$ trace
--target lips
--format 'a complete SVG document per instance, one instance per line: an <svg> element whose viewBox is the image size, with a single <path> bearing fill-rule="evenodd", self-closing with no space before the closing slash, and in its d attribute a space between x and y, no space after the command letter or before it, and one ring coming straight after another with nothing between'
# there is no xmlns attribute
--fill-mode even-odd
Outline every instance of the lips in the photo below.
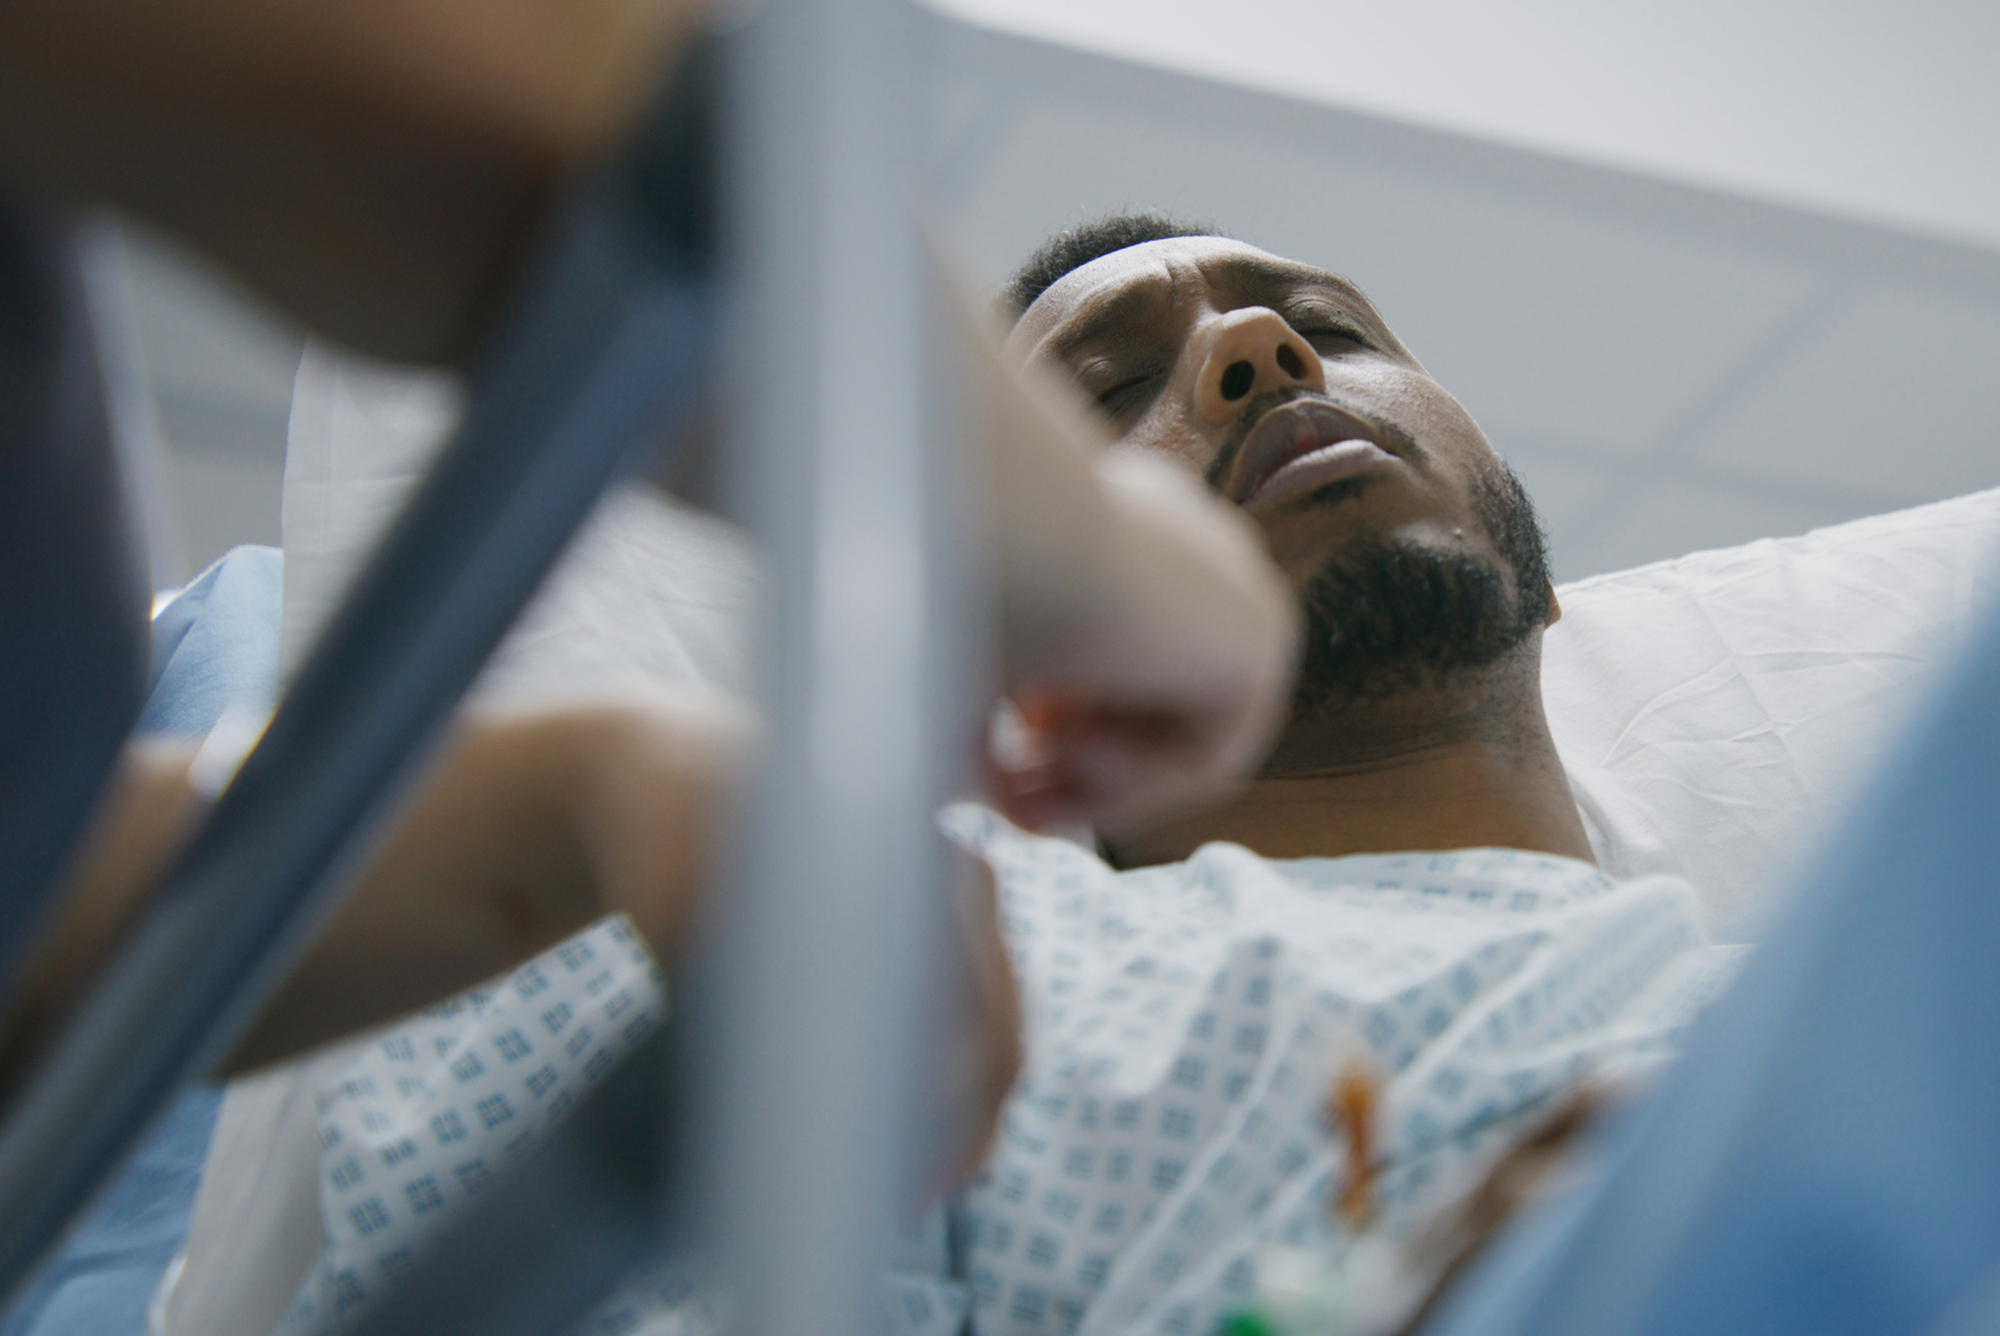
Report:
<svg viewBox="0 0 2000 1336"><path fill-rule="evenodd" d="M1225 492L1232 500L1245 507L1269 504L1357 474L1396 458L1383 441L1382 434L1367 422L1322 400L1300 399L1275 407L1262 417L1244 441Z"/></svg>

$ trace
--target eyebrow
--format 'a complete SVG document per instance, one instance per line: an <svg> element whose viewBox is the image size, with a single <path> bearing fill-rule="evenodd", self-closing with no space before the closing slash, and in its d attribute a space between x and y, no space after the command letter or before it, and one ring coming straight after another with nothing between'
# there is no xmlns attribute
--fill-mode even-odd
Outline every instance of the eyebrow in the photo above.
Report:
<svg viewBox="0 0 2000 1336"><path fill-rule="evenodd" d="M1330 289L1357 306L1366 314L1379 322L1380 317L1367 297L1355 284L1333 272L1300 262L1264 256L1235 254L1217 258L1202 266L1211 283L1232 284L1250 288L1272 288L1306 285Z"/></svg>
<svg viewBox="0 0 2000 1336"><path fill-rule="evenodd" d="M1129 331L1157 309L1168 286L1164 278L1149 276L1134 281L1066 324L1049 340L1048 351L1061 360L1069 360L1083 347Z"/></svg>

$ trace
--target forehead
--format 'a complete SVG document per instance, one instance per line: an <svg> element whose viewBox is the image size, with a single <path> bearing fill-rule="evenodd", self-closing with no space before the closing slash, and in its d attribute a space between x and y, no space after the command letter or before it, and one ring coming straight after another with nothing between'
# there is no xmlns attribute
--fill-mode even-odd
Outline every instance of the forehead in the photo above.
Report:
<svg viewBox="0 0 2000 1336"><path fill-rule="evenodd" d="M1285 287L1305 285L1331 289L1366 308L1366 300L1352 284L1328 271L1277 256L1245 243L1221 237L1180 237L1152 241L1115 251L1070 271L1044 291L1019 319L1009 342L1022 349L1033 348L1074 319L1148 292L1164 295L1197 285L1211 291Z"/></svg>

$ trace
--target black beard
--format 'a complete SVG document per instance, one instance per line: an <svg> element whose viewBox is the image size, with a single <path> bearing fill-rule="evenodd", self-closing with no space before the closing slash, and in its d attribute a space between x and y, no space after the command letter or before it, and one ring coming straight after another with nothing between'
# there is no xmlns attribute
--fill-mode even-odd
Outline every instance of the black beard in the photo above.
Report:
<svg viewBox="0 0 2000 1336"><path fill-rule="evenodd" d="M1523 643L1542 621L1542 599L1524 600L1509 585L1497 564L1460 553L1438 550L1406 540L1373 539L1359 542L1329 560L1300 593L1306 617L1305 645L1293 703L1294 721L1306 720L1350 704L1380 700L1406 691L1445 683L1455 674L1486 667Z"/></svg>

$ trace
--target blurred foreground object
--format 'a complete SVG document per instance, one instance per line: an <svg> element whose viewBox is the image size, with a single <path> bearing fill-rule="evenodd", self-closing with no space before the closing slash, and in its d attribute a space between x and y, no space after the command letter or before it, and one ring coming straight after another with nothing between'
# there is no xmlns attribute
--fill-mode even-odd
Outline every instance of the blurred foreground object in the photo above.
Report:
<svg viewBox="0 0 2000 1336"><path fill-rule="evenodd" d="M567 197L479 356L466 420L325 631L260 740L106 965L12 1097L0 1128L0 1289L12 1293L178 1085L221 1062L329 916L370 839L444 728L451 709L612 476L665 425L687 421L708 360L715 301L709 223L713 86L695 61L671 84L631 152Z"/></svg>
<svg viewBox="0 0 2000 1336"><path fill-rule="evenodd" d="M0 10L0 169L14 184L83 202L107 202L156 222L217 259L314 328L367 351L398 358L457 361L471 353L567 184L600 165L623 144L708 6L704 0L377 0L331 6L209 0L80 4L27 0Z"/></svg>
<svg viewBox="0 0 2000 1336"><path fill-rule="evenodd" d="M1005 354L990 314L977 306L969 285L940 260L938 267L987 500L988 541L1000 612L1001 682L1013 701L995 727L988 774L1000 809L1028 826L1085 821L1108 829L1223 799L1262 761L1288 706L1298 635L1298 608L1253 523L1192 479L1156 460L1115 452L1074 385Z"/></svg>

